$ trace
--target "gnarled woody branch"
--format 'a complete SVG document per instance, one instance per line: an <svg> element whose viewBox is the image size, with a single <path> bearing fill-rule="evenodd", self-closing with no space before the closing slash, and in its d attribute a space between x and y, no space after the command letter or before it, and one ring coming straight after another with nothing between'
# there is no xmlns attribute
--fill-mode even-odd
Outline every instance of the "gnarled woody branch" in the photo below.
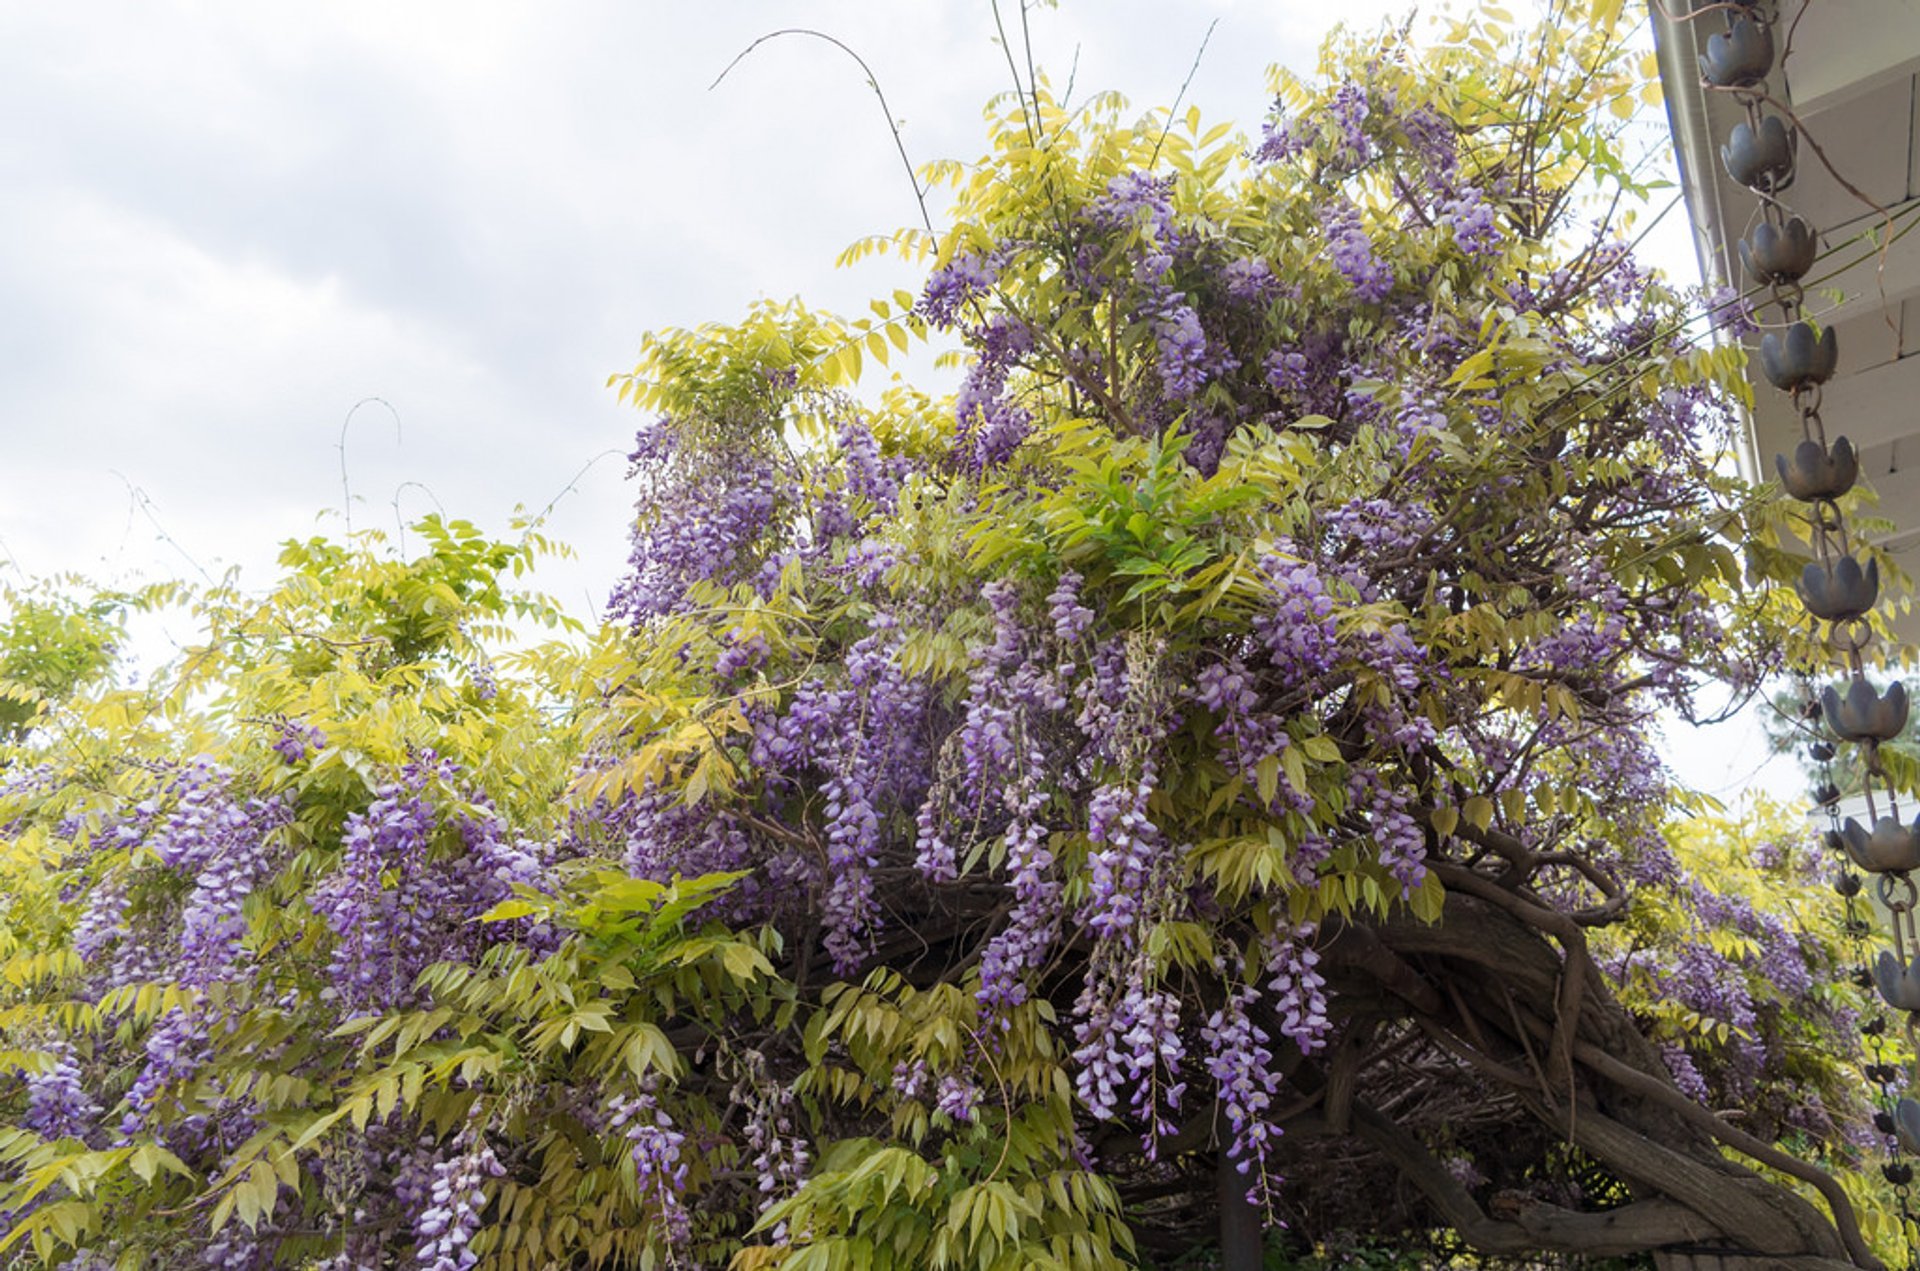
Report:
<svg viewBox="0 0 1920 1271"><path fill-rule="evenodd" d="M1705 1249L1746 1258L1742 1266L1790 1271L1856 1271L1856 1264L1817 1253L1785 1253L1754 1257L1750 1250L1729 1244L1726 1234L1689 1206L1664 1197L1652 1197L1600 1212L1580 1212L1522 1196L1496 1195L1493 1208L1506 1211L1498 1216L1488 1213L1417 1139L1371 1106L1356 1104L1353 1109L1355 1133L1392 1163L1401 1176L1418 1189L1472 1248L1491 1254L1532 1254L1547 1251L1611 1257L1670 1247ZM1288 1129L1303 1135L1333 1132L1322 1117L1310 1111L1291 1122Z"/></svg>
<svg viewBox="0 0 1920 1271"><path fill-rule="evenodd" d="M1717 1233L1720 1246L1770 1258L1782 1267L1880 1267L1865 1243L1845 1194L1829 1175L1728 1124L1684 1096L1659 1069L1656 1055L1603 985L1568 1000L1566 962L1585 958L1584 936L1570 920L1461 867L1442 864L1442 877L1453 891L1442 923L1430 926L1400 919L1370 927L1340 924L1325 947L1330 961L1363 973L1408 1007L1408 1015L1457 1060L1517 1091L1535 1116L1555 1127L1622 1177L1636 1180L1695 1217L1684 1242L1698 1245L1703 1229ZM1406 1174L1475 1247L1500 1253L1515 1233L1481 1211L1455 1212L1473 1197L1456 1183L1435 1193L1427 1185L1438 1165L1429 1160ZM1671 1214L1658 1208L1635 1211L1650 1218L1606 1225L1555 1220L1551 1227L1564 1239L1642 1240L1637 1250L1678 1242ZM1709 1145L1714 1140L1815 1186L1832 1209L1831 1225L1801 1198L1720 1157ZM1568 1066L1542 1081L1520 1063L1530 1034L1563 1049ZM1355 1129L1400 1165L1412 1139L1389 1141L1361 1117L1355 1101ZM1432 958L1445 960L1452 1007L1416 962ZM1610 1113L1615 1103L1628 1112L1643 1108L1631 1127ZM1444 1026L1457 1013L1471 1044ZM1565 960L1542 937L1560 937ZM1597 1247L1567 1245L1569 1251L1601 1252ZM1462 963L1479 969L1462 975Z"/></svg>

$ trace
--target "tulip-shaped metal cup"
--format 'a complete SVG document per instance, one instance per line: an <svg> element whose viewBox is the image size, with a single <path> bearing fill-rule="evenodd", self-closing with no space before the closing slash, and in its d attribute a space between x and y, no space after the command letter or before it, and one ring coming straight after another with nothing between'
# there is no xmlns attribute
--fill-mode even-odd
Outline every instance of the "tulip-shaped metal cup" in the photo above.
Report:
<svg viewBox="0 0 1920 1271"><path fill-rule="evenodd" d="M1838 498L1848 492L1857 480L1859 469L1858 457L1850 441L1844 437L1837 437L1828 449L1813 439L1805 439L1796 446L1791 456L1776 454L1776 468L1783 486L1792 497L1803 502Z"/></svg>
<svg viewBox="0 0 1920 1271"><path fill-rule="evenodd" d="M1740 244L1740 254L1748 272L1758 284L1767 286L1796 282L1812 269L1817 255L1817 238L1807 223L1798 216L1791 218L1780 228L1762 220Z"/></svg>
<svg viewBox="0 0 1920 1271"><path fill-rule="evenodd" d="M1909 1097L1903 1096L1896 1104L1894 1115L1896 1133L1902 1150L1909 1155L1920 1155L1920 1103Z"/></svg>
<svg viewBox="0 0 1920 1271"><path fill-rule="evenodd" d="M1736 124L1729 135L1729 143L1721 148L1723 162L1729 174L1736 183L1752 189L1778 192L1791 184L1794 168L1794 151L1792 137L1780 117L1770 116L1762 120L1757 130L1745 122Z"/></svg>
<svg viewBox="0 0 1920 1271"><path fill-rule="evenodd" d="M1701 75L1711 84L1719 88L1748 87L1763 80L1773 65L1774 47L1769 28L1751 17L1744 16L1735 18L1728 33L1710 35L1705 53L1698 58Z"/></svg>
<svg viewBox="0 0 1920 1271"><path fill-rule="evenodd" d="M1870 833L1855 818L1848 818L1842 828L1842 836L1848 854L1861 869L1880 874L1905 872L1920 868L1920 821L1909 826L1892 817L1883 817L1876 820Z"/></svg>
<svg viewBox="0 0 1920 1271"><path fill-rule="evenodd" d="M1881 996L1894 1009L1913 1011L1920 1010L1920 958L1904 965L1889 951L1882 951L1874 965L1874 977Z"/></svg>
<svg viewBox="0 0 1920 1271"><path fill-rule="evenodd" d="M1904 685L1898 682L1891 684L1883 697L1863 677L1857 676L1850 681L1844 695L1831 686L1823 688L1821 701L1825 719L1833 732L1852 742L1886 741L1898 736L1905 727L1908 715L1908 699Z"/></svg>
<svg viewBox="0 0 1920 1271"><path fill-rule="evenodd" d="M1816 334L1810 323L1799 321L1790 325L1784 334L1770 332L1763 336L1760 351L1762 368L1769 382L1782 391L1791 392L1804 387L1820 384L1831 378L1837 366L1837 339L1831 327Z"/></svg>
<svg viewBox="0 0 1920 1271"><path fill-rule="evenodd" d="M1862 617L1876 605L1879 582L1877 562L1870 560L1864 570L1853 556L1844 556L1833 562L1831 567L1816 561L1804 567L1797 589L1805 607L1817 617L1831 621L1845 621Z"/></svg>

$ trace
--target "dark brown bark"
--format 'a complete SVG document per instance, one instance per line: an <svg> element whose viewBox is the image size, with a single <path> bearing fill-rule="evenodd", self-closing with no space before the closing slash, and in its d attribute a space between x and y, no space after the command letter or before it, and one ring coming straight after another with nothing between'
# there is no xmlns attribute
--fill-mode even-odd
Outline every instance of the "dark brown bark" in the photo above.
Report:
<svg viewBox="0 0 1920 1271"><path fill-rule="evenodd" d="M1368 1020L1399 1017L1401 1053L1393 1061L1340 1052L1300 1075L1319 1100L1289 1123L1292 1131L1354 1138L1375 1153L1472 1247L1490 1256L1552 1251L1598 1256L1655 1251L1681 1268L1684 1258L1736 1259L1726 1265L1796 1269L1878 1268L1842 1192L1826 1173L1723 1121L1676 1090L1662 1060L1589 961L1582 926L1517 889L1457 865L1441 865L1449 895L1443 922L1430 926L1405 917L1374 924L1333 924L1323 951L1344 1000ZM1483 1204L1408 1127L1403 1112L1451 1080L1457 1093L1479 1087L1504 1091L1534 1122L1632 1186L1631 1199L1596 1211L1570 1208L1530 1195L1498 1193ZM1829 1205L1831 1218L1794 1193L1723 1157L1723 1145L1814 1185ZM1434 1089L1408 1094L1409 1071ZM1380 1101L1390 1091L1402 1106L1390 1108Z"/></svg>
<svg viewBox="0 0 1920 1271"><path fill-rule="evenodd" d="M1228 1153L1223 1150L1217 1153L1216 1176L1216 1196L1220 1212L1219 1232L1220 1236L1221 1271L1261 1271L1264 1261L1264 1220L1261 1208L1248 1198L1248 1178L1238 1171Z"/></svg>

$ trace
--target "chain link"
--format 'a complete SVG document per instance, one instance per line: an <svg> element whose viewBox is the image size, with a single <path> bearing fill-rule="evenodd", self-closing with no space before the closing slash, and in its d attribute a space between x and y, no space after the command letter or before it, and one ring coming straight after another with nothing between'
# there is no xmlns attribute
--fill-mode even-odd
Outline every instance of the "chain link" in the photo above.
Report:
<svg viewBox="0 0 1920 1271"><path fill-rule="evenodd" d="M1762 343L1761 358L1767 379L1790 394L1805 443L1816 445L1826 467L1819 480L1804 472L1789 488L1802 503L1814 561L1801 592L1814 625L1827 621L1826 642L1853 682L1864 681L1866 656L1875 636L1863 612L1877 597L1876 576L1864 574L1853 555L1856 546L1838 501L1852 484L1852 475L1837 479L1835 455L1822 413L1822 383L1833 372L1835 349L1831 330L1816 344L1806 320L1801 272L1752 258L1766 242L1803 241L1808 233L1778 197L1792 182L1798 124L1766 116L1764 78L1773 71L1772 16L1755 0L1728 7L1724 14L1729 49L1740 21L1759 24L1765 39L1759 65L1718 63L1702 58L1703 83L1730 91L1744 112L1747 145L1759 146L1770 122L1788 138L1784 163L1753 150L1738 165L1729 153L1728 168L1754 177L1762 224L1770 231L1742 244L1741 257L1766 286L1786 338L1770 335ZM1881 1171L1894 1192L1910 1268L1920 1269L1920 1229L1912 1200L1913 1168L1903 1157L1899 1115L1907 1061L1897 1054L1890 1017L1897 1007L1879 992L1868 951L1869 922L1862 877L1852 866L1886 863L1877 841L1883 815L1899 824L1899 796L1880 759L1879 721L1866 728L1835 717L1832 698L1809 703L1808 722L1814 732L1829 732L1812 749L1823 775L1815 799L1827 810L1827 842L1841 857L1834 885L1845 901L1844 930L1857 965L1852 977L1877 1008L1859 1024L1867 1079L1878 1092L1873 1123L1887 1150ZM1874 852L1859 861L1841 819L1832 762L1843 728L1864 747L1862 788ZM1890 913L1895 956L1903 976L1920 950L1920 932L1914 924L1920 893L1905 870L1881 871L1876 891ZM1909 1013L1905 1033L1912 1044L1919 1015Z"/></svg>

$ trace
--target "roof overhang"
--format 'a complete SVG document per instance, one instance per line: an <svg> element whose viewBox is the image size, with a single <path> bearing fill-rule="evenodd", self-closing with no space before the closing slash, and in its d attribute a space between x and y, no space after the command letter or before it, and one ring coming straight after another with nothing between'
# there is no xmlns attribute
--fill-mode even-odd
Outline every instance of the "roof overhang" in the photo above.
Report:
<svg viewBox="0 0 1920 1271"><path fill-rule="evenodd" d="M1794 181L1780 201L1818 231L1822 256L1807 281L1807 315L1837 332L1839 372L1824 390L1822 415L1830 436L1847 436L1861 453L1862 479L1880 496L1879 514L1896 524L1880 541L1911 574L1920 574L1920 358L1912 356L1920 341L1920 231L1920 202L1920 4L1910 0L1822 0L1817 6L1778 0L1775 46L1783 52L1766 87L1803 125ZM1684 0L1652 0L1653 25L1669 119L1702 273L1711 286L1752 287L1740 264L1737 243L1759 216L1759 198L1727 176L1718 151L1743 112L1730 94L1703 86L1696 59L1710 35L1724 30L1722 11L1712 8L1692 18ZM1787 398L1756 377L1753 409L1747 422L1742 466L1749 476L1771 476L1774 454L1789 451L1801 439L1801 425ZM1920 616L1899 624L1909 641L1920 637Z"/></svg>

